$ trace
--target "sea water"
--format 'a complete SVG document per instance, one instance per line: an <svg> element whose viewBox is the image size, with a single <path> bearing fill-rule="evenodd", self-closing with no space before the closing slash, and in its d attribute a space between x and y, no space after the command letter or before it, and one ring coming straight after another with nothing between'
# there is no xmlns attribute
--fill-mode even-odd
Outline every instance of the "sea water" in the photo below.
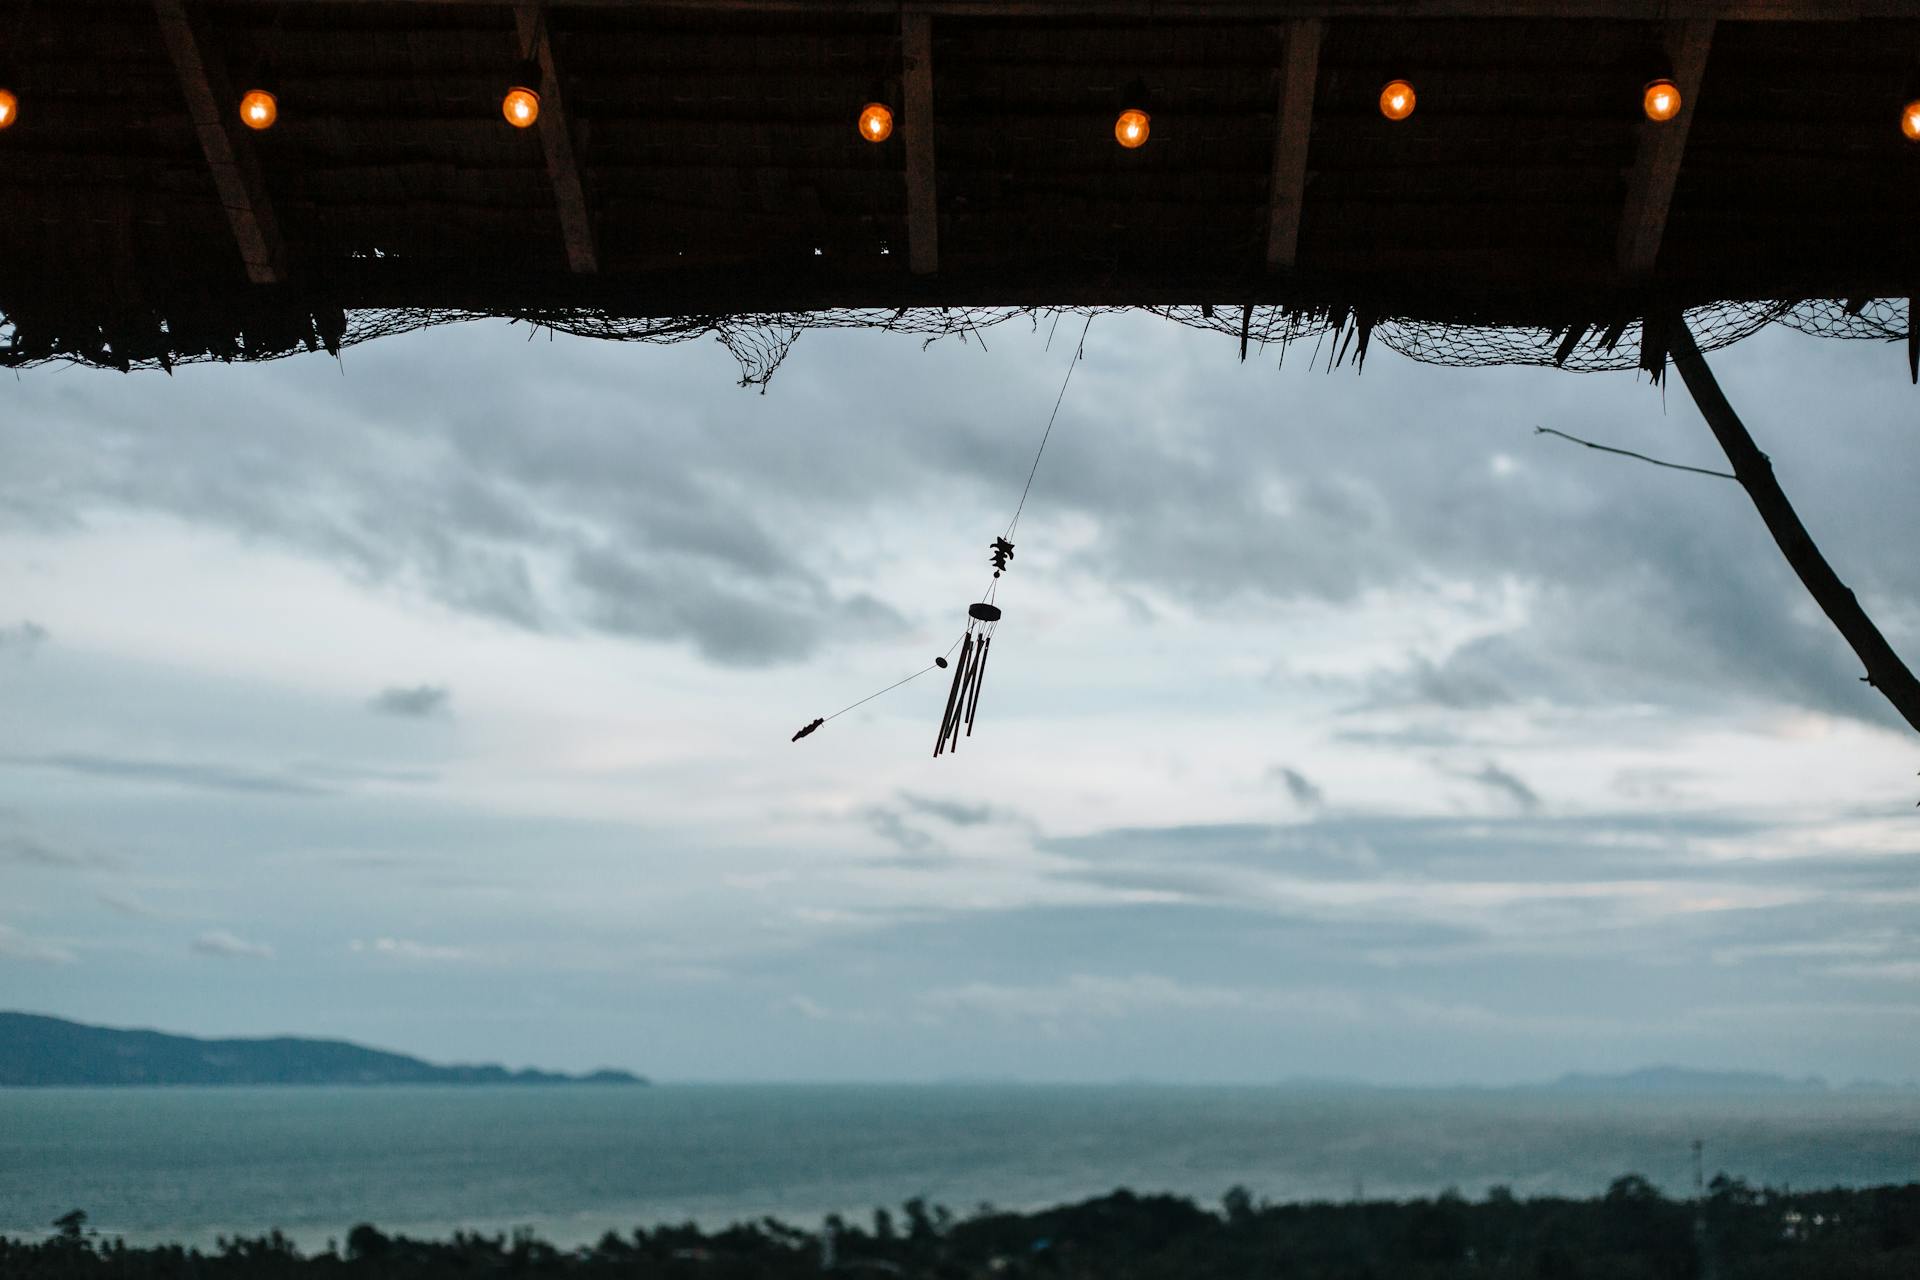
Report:
<svg viewBox="0 0 1920 1280"><path fill-rule="evenodd" d="M636 1226L691 1220L710 1226L769 1214L812 1227L829 1211L858 1216L917 1195L965 1214L983 1203L1026 1209L1126 1188L1183 1193L1210 1204L1235 1184L1272 1200L1431 1196L1451 1187L1473 1197L1500 1183L1520 1194L1596 1195L1621 1173L1638 1172L1677 1195L1691 1189L1691 1141L1704 1140L1707 1171L1800 1188L1920 1181L1920 1093L1759 1094L1740 1097L1600 1096L1543 1092L1121 1086L599 1086L0 1089L0 1234L40 1238L56 1216L80 1207L106 1236L207 1245L218 1236L280 1230L313 1249L364 1221L411 1235L530 1227L556 1244L575 1245Z"/></svg>

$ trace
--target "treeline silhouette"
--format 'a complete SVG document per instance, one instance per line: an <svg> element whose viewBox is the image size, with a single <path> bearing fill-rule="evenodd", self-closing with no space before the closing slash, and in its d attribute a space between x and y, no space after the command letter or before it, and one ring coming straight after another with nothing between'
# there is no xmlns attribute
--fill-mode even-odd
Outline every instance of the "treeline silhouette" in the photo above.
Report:
<svg viewBox="0 0 1920 1280"><path fill-rule="evenodd" d="M1403 1202L1265 1204L1236 1187L1213 1212L1181 1197L1126 1192L1030 1213L1003 1212L984 1205L965 1219L918 1199L859 1224L831 1216L816 1233L769 1218L709 1232L691 1224L603 1236L597 1244L561 1250L524 1231L505 1236L458 1233L444 1242L385 1235L370 1224L354 1227L341 1245L305 1255L282 1234L221 1240L216 1250L129 1246L87 1230L84 1212L68 1213L45 1241L0 1239L0 1275L12 1280L225 1280L230 1277L438 1280L443 1277L637 1277L662 1280L777 1280L822 1274L926 1280L1440 1280L1452 1277L1604 1280L1909 1280L1920 1275L1920 1185L1789 1193L1719 1176L1701 1203L1668 1199L1643 1178L1627 1175L1597 1199L1519 1198L1496 1186L1479 1202L1454 1194Z"/></svg>

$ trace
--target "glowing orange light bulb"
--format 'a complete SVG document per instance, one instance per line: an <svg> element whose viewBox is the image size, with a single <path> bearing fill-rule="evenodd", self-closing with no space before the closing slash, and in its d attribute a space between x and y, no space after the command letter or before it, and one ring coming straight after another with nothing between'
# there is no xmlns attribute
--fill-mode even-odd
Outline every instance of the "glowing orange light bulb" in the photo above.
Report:
<svg viewBox="0 0 1920 1280"><path fill-rule="evenodd" d="M245 125L255 130L269 129L277 120L277 98L271 93L261 89L252 89L242 96L240 107L240 117Z"/></svg>
<svg viewBox="0 0 1920 1280"><path fill-rule="evenodd" d="M1675 118L1681 109L1682 99L1678 88L1671 80L1660 78L1647 83L1643 95L1643 110L1648 119L1658 123L1668 122Z"/></svg>
<svg viewBox="0 0 1920 1280"><path fill-rule="evenodd" d="M1144 111L1131 107L1121 112L1116 121L1115 138L1123 148L1133 149L1142 146L1148 139L1150 132L1150 116Z"/></svg>
<svg viewBox="0 0 1920 1280"><path fill-rule="evenodd" d="M540 108L540 99L537 92L525 86L514 85L502 100L502 111L507 122L518 129L532 126L537 119Z"/></svg>
<svg viewBox="0 0 1920 1280"><path fill-rule="evenodd" d="M1384 86L1380 94L1379 105L1382 115L1392 121L1403 121L1413 113L1417 102L1417 96L1412 85L1407 80L1395 79Z"/></svg>
<svg viewBox="0 0 1920 1280"><path fill-rule="evenodd" d="M15 121L18 113L18 104L15 95L6 89L0 89L0 128L10 127Z"/></svg>
<svg viewBox="0 0 1920 1280"><path fill-rule="evenodd" d="M1907 103L1902 111L1901 124L1902 133L1910 140L1920 142L1920 98Z"/></svg>
<svg viewBox="0 0 1920 1280"><path fill-rule="evenodd" d="M858 127L860 136L872 143L884 142L893 132L893 113L886 105L876 102L871 102L864 106L860 114Z"/></svg>

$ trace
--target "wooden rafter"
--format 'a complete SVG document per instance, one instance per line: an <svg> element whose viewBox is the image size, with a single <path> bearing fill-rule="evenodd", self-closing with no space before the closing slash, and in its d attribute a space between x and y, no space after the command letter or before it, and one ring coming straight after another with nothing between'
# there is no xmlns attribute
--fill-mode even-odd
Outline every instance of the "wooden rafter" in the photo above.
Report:
<svg viewBox="0 0 1920 1280"><path fill-rule="evenodd" d="M1270 221L1266 263L1270 270L1290 270L1295 264L1306 182L1308 152L1323 23L1319 18L1308 18L1291 21L1286 27L1270 193Z"/></svg>
<svg viewBox="0 0 1920 1280"><path fill-rule="evenodd" d="M1911 16L1913 0L554 0L556 6L569 8L706 10L712 12L878 14L913 12L962 17L1073 17L1271 21L1301 18L1535 18L1655 21L1703 18L1733 21L1848 21ZM500 0L359 0L384 5L498 4ZM253 0L262 4L284 4L287 0Z"/></svg>
<svg viewBox="0 0 1920 1280"><path fill-rule="evenodd" d="M909 263L912 274L934 274L938 268L938 221L934 135L931 18L926 13L909 12L902 15L902 33L906 152L906 181L908 204Z"/></svg>
<svg viewBox="0 0 1920 1280"><path fill-rule="evenodd" d="M285 248L256 157L237 124L237 105L218 60L202 15L186 0L155 0L156 16L204 154L226 213L249 280L256 284L281 284L287 277Z"/></svg>
<svg viewBox="0 0 1920 1280"><path fill-rule="evenodd" d="M585 275L598 270L597 256L584 188L575 156L569 117L564 106L559 76L546 24L542 19L547 0L516 0L515 15L521 50L530 50L541 71L540 110L537 123L571 271Z"/></svg>
<svg viewBox="0 0 1920 1280"><path fill-rule="evenodd" d="M1674 119L1665 123L1641 122L1639 140L1618 236L1616 258L1621 271L1631 278L1649 275L1657 259L1703 78L1715 25L1713 19L1693 19L1669 24L1666 46L1682 105Z"/></svg>

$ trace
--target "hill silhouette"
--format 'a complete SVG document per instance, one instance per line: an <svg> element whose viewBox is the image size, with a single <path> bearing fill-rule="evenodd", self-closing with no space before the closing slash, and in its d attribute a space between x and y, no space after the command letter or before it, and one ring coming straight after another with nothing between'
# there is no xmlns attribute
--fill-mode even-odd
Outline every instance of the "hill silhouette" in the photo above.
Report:
<svg viewBox="0 0 1920 1280"><path fill-rule="evenodd" d="M579 1076L528 1069L514 1071L499 1065L437 1065L412 1057L337 1040L284 1037L249 1039L203 1039L148 1030L129 1030L86 1025L50 1016L0 1011L0 1086L156 1085L499 1084L647 1083L642 1077L611 1068Z"/></svg>

